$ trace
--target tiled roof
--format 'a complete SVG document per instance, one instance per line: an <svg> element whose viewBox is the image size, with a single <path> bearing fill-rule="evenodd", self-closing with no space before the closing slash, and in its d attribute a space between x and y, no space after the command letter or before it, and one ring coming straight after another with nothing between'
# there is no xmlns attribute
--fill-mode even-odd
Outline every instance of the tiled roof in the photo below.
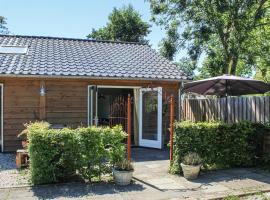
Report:
<svg viewBox="0 0 270 200"><path fill-rule="evenodd" d="M161 56L147 45L135 43L100 41L84 39L77 39L35 36L0 35L0 46L14 45L15 46L28 46L28 50L27 54L8 54L0 53L0 75L49 76L80 77L103 78L130 79L139 79L182 80L188 78L177 67Z"/></svg>

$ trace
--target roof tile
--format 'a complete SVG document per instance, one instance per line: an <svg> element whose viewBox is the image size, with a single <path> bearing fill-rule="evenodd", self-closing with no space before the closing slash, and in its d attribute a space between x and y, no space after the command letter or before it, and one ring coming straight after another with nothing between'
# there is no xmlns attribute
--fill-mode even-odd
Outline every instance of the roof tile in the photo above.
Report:
<svg viewBox="0 0 270 200"><path fill-rule="evenodd" d="M28 46L28 51L27 55L9 54L0 54L0 74L30 75L59 76L59 75L70 76L107 77L125 78L164 79L188 79L179 68L161 56L147 45L135 43L131 43L104 41L100 41L84 39L76 39L49 37L35 36L0 35L0 46L7 45L11 45Z"/></svg>

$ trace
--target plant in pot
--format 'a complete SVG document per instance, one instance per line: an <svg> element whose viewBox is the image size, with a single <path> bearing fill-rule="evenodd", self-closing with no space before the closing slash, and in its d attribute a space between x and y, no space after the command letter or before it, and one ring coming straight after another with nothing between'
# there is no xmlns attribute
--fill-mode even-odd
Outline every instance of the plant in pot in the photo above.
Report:
<svg viewBox="0 0 270 200"><path fill-rule="evenodd" d="M190 180L195 179L197 178L200 171L201 166L202 164L202 160L200 156L197 153L191 152L184 156L182 163L181 164L181 165L183 172L185 178Z"/></svg>
<svg viewBox="0 0 270 200"><path fill-rule="evenodd" d="M29 142L27 136L28 131L29 130L25 129L20 133L19 133L17 137L21 140L22 146L25 150L26 149L28 145Z"/></svg>
<svg viewBox="0 0 270 200"><path fill-rule="evenodd" d="M131 161L125 159L121 161L117 163L116 163L113 169L113 174L114 180L117 185L126 186L124 185L129 185L131 181L134 170L133 165L131 162Z"/></svg>

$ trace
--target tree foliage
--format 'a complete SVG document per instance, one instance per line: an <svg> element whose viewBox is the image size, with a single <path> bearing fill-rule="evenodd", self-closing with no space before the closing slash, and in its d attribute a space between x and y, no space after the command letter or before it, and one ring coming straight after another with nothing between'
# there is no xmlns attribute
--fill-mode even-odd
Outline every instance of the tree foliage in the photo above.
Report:
<svg viewBox="0 0 270 200"><path fill-rule="evenodd" d="M165 29L170 30L174 27L173 30L177 31L178 37L174 35L168 34L161 44L161 52L169 52L167 57L171 58L173 53L175 54L179 49L183 48L187 49L190 57L193 61L197 61L202 53L206 53L206 59L204 63L204 73L211 75L215 75L224 73L233 74L246 74L251 72L250 67L256 65L258 60L258 56L254 57L254 52L265 51L269 46L263 50L258 43L257 36L262 38L270 24L270 2L266 0L227 0L223 1L215 0L160 0L149 0L150 2L153 19L157 24L165 27ZM171 41L171 44L164 43L164 41ZM254 45L260 49L253 49ZM194 62L196 66L199 63Z"/></svg>
<svg viewBox="0 0 270 200"><path fill-rule="evenodd" d="M146 37L150 32L150 26L147 22L143 21L140 14L136 11L134 9L130 4L129 6L120 8L121 9L114 8L112 12L109 16L108 18L109 22L103 27L99 29L92 29L91 33L87 36L89 38L103 40L121 41L134 42L147 42Z"/></svg>
<svg viewBox="0 0 270 200"><path fill-rule="evenodd" d="M270 82L270 26L265 29L261 31L261 32L255 39L256 42L253 42L253 46L252 44L249 49L251 56L252 54L251 62L254 62L256 66L256 71L255 78L266 82Z"/></svg>
<svg viewBox="0 0 270 200"><path fill-rule="evenodd" d="M191 78L194 77L195 74L194 73L195 68L193 63L191 59L190 61L190 59L185 57L186 58L182 58L178 61L180 62L175 62L175 63L179 68L179 69L183 71L184 74Z"/></svg>
<svg viewBox="0 0 270 200"><path fill-rule="evenodd" d="M171 60L173 60L178 48L177 41L178 40L180 36L178 32L178 24L176 23L172 23L167 29L166 33L166 37L162 39L159 45L159 50L161 54L162 55L168 59Z"/></svg>
<svg viewBox="0 0 270 200"><path fill-rule="evenodd" d="M6 24L6 18L2 16L0 16L0 34L8 34L9 33L7 28L6 26L7 22Z"/></svg>

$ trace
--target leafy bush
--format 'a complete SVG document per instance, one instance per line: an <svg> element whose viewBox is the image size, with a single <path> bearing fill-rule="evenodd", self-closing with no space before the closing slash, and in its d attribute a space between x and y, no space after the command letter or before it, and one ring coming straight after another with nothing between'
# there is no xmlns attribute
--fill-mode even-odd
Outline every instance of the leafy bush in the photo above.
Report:
<svg viewBox="0 0 270 200"><path fill-rule="evenodd" d="M27 130L29 141L30 167L31 180L35 184L39 184L66 181L75 175L77 170L82 178L90 180L95 177L101 177L102 174L111 173L111 168L116 162L124 159L125 155L125 146L122 142L126 136L121 127L117 126L113 128L104 128L92 127L73 129L50 129L48 124L45 125L45 122L35 122L37 123L32 123L27 126Z"/></svg>
<svg viewBox="0 0 270 200"><path fill-rule="evenodd" d="M200 154L194 153L188 153L188 154L184 156L183 161L182 163L186 165L194 165L194 166L202 164L202 160L200 156L198 155Z"/></svg>
<svg viewBox="0 0 270 200"><path fill-rule="evenodd" d="M74 175L76 171L76 160L78 156L78 145L77 141L74 137L73 131L69 129L55 130L52 129L39 127L35 122L32 127L30 124L28 136L29 138L30 171L31 177L33 183L38 184L64 181Z"/></svg>
<svg viewBox="0 0 270 200"><path fill-rule="evenodd" d="M50 126L51 125L47 122L42 121L33 123L32 122L24 124L25 128L21 133L19 133L17 137L21 139L22 140L26 140L28 139L28 135L27 137L29 131L30 131L31 128L32 130L39 129L48 129Z"/></svg>
<svg viewBox="0 0 270 200"><path fill-rule="evenodd" d="M183 160L184 156L189 152L194 152L199 154L203 160L205 168L212 167L220 168L242 166L254 166L259 164L262 159L262 150L263 136L266 131L270 131L268 127L262 124L247 122L243 122L231 124L227 124L220 122L203 122L195 123L184 121L184 122L175 122L174 149L174 162L170 169L172 173L177 173L181 172L180 164Z"/></svg>
<svg viewBox="0 0 270 200"><path fill-rule="evenodd" d="M77 129L77 132L80 150L79 165L79 170L81 175L86 179L90 181L95 177L99 177L100 178L102 174L111 173L111 168L116 162L124 159L125 155L125 146L122 142L126 135L122 130L121 126L117 126L113 128L101 128L93 127L83 128Z"/></svg>

